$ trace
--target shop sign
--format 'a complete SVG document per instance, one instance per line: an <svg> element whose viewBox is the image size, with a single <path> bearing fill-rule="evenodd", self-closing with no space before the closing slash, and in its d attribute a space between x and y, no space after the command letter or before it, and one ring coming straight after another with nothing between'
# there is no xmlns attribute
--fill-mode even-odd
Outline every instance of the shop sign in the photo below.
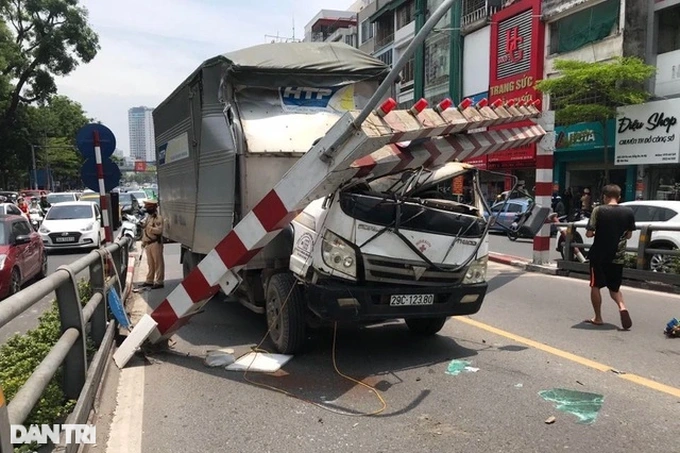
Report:
<svg viewBox="0 0 680 453"><path fill-rule="evenodd" d="M672 99L622 107L617 110L615 165L661 164L680 163L680 125L678 124L680 116L680 99Z"/></svg>
<svg viewBox="0 0 680 453"><path fill-rule="evenodd" d="M564 127L555 127L556 145L556 151L584 151L596 149L603 149L605 144L604 135L602 131L602 124L598 122L589 122L585 123L580 123ZM607 122L607 144L610 148L615 146L615 120L611 120Z"/></svg>
<svg viewBox="0 0 680 453"><path fill-rule="evenodd" d="M477 157L464 160L464 163L475 166L476 168L484 170L487 169L488 165L487 156L485 155L483 156Z"/></svg>
<svg viewBox="0 0 680 453"><path fill-rule="evenodd" d="M495 13L491 21L491 39L489 93L489 101L501 100L506 101L512 100L529 102L542 97L535 89L535 83L543 77L545 23L540 20L541 8L541 0L519 0ZM489 156L489 164L503 162L512 166L519 165L527 167L534 165L536 151L536 143L515 149L497 152ZM514 123L510 127L518 127L534 124L530 121ZM508 127L508 125L489 127L489 130ZM504 165L494 165L500 168Z"/></svg>

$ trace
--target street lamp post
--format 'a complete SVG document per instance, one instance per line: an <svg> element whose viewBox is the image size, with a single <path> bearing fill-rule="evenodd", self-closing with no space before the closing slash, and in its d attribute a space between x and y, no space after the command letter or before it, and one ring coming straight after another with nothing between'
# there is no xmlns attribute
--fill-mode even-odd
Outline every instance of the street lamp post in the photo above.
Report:
<svg viewBox="0 0 680 453"><path fill-rule="evenodd" d="M37 173L36 163L35 152L35 145L31 144L32 162L33 170L34 182L33 186L34 190L38 190Z"/></svg>

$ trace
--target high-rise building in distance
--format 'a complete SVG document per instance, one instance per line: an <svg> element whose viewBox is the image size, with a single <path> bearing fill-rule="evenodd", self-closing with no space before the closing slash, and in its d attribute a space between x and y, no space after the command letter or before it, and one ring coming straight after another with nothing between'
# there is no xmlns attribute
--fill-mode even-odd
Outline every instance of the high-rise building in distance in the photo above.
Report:
<svg viewBox="0 0 680 453"><path fill-rule="evenodd" d="M154 137L154 131L152 113L153 109L143 106L130 108L128 111L130 147L130 155L133 159L151 162L156 160Z"/></svg>

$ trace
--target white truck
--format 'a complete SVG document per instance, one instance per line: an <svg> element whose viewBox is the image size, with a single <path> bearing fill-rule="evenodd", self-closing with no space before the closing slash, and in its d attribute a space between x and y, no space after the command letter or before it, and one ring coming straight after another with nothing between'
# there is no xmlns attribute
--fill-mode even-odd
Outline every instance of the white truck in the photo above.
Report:
<svg viewBox="0 0 680 453"><path fill-rule="evenodd" d="M307 206L290 224L240 271L241 284L235 294L240 302L253 311L266 314L272 343L280 353L294 353L303 347L307 329L331 320L361 323L401 318L414 334L431 335L439 331L450 316L475 314L480 308L487 290L488 223L483 216L485 206L476 168L456 161L432 167L405 168L375 178L370 172ZM216 57L201 64L153 113L156 138L160 208L166 221L164 235L171 241L181 243L181 261L186 276L249 211L263 198L305 152L347 111L361 110L390 69L379 60L341 43L290 43L261 45ZM451 193L462 185L466 194Z"/></svg>

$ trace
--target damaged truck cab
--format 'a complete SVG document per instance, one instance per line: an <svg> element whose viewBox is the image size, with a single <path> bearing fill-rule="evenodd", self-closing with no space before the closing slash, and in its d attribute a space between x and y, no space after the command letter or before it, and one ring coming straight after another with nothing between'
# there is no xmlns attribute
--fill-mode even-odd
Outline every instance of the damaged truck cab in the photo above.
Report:
<svg viewBox="0 0 680 453"><path fill-rule="evenodd" d="M377 177L352 178L346 185L311 203L238 272L241 281L235 296L245 307L267 316L271 340L279 353L299 352L307 339L307 329L329 321L368 322L401 318L414 333L428 335L439 331L449 316L473 314L479 310L486 292L487 240L488 225L483 215L484 207L475 167L453 161L434 168L412 168ZM216 57L205 62L153 112L156 140L160 204L166 222L164 236L181 244L185 277L272 188L310 147L332 127L345 112L362 109L390 70L384 63L354 48L338 43L265 44Z"/></svg>
<svg viewBox="0 0 680 453"><path fill-rule="evenodd" d="M320 319L364 321L404 318L410 330L419 334L433 334L440 330L449 316L474 314L479 310L487 289L486 276L488 246L486 221L483 216L482 196L477 186L477 170L469 165L453 162L431 170L421 169L410 170L353 185L312 203L293 221L294 243L290 261L290 270L303 285L298 286L309 309ZM461 195L452 194L453 179L465 179L469 188L468 200L460 201Z"/></svg>

